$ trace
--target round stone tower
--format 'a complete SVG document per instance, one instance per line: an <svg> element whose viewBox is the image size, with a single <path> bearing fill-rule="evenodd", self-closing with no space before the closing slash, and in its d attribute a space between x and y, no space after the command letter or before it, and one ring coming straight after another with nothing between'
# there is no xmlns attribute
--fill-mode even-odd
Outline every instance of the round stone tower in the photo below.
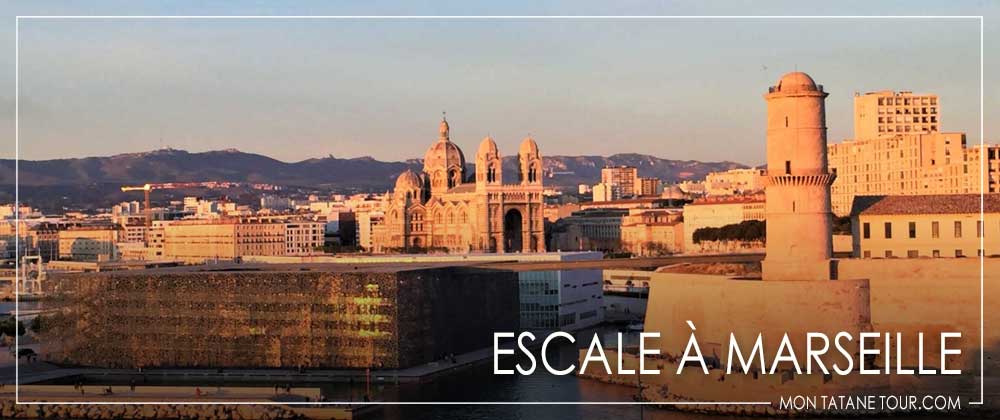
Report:
<svg viewBox="0 0 1000 420"><path fill-rule="evenodd" d="M767 103L767 175L765 180L767 235L765 259L762 264L762 280L804 281L832 279L831 201L830 188L835 176L828 172L825 112L825 99L828 94L805 73L794 72L785 75L764 96Z"/></svg>

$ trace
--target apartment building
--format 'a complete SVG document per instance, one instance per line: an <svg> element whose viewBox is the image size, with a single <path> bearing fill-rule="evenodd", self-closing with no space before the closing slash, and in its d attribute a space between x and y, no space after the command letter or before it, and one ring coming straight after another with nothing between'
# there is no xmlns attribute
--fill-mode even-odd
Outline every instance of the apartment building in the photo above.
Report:
<svg viewBox="0 0 1000 420"><path fill-rule="evenodd" d="M915 95L909 92L882 91L855 96L855 138L828 145L829 169L838 176L831 187L831 203L834 214L844 216L849 214L855 197L861 195L917 195L987 193L1000 192L1000 146L990 145L967 147L966 133L941 131L940 118L941 112L937 95Z"/></svg>
<svg viewBox="0 0 1000 420"><path fill-rule="evenodd" d="M705 191L707 195L734 195L762 191L764 187L763 181L765 173L762 169L749 168L747 169L734 169L726 171L716 172L712 172L706 175L705 183Z"/></svg>
<svg viewBox="0 0 1000 420"><path fill-rule="evenodd" d="M660 179L655 177L653 178L639 178L639 185L640 183L639 192L639 196L659 196L663 191L663 185Z"/></svg>
<svg viewBox="0 0 1000 420"><path fill-rule="evenodd" d="M867 139L901 134L938 132L941 125L940 120L941 111L938 96L933 94L915 94L910 91L895 92L890 90L855 94L854 105L854 111L855 115L854 126L855 137L859 139Z"/></svg>
<svg viewBox="0 0 1000 420"><path fill-rule="evenodd" d="M59 259L77 261L110 261L119 259L120 252L117 246L123 235L122 229L116 225L101 225L97 226L86 226L72 227L58 232L59 254Z"/></svg>
<svg viewBox="0 0 1000 420"><path fill-rule="evenodd" d="M324 245L326 224L321 222L306 221L284 222L285 230L285 251L284 255L308 255L321 252Z"/></svg>
<svg viewBox="0 0 1000 420"><path fill-rule="evenodd" d="M601 173L601 184L617 185L620 192L620 197L632 197L638 194L641 187L636 167L625 166L611 167L602 168Z"/></svg>

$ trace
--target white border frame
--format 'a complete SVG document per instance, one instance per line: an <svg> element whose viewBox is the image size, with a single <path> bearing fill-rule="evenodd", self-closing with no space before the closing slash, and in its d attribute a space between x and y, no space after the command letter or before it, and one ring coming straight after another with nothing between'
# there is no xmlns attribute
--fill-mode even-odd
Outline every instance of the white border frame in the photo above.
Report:
<svg viewBox="0 0 1000 420"><path fill-rule="evenodd" d="M43 16L39 15L17 15L15 19L15 257L15 322L19 321L19 294L18 287L20 262L18 258L20 233L19 200L19 41L20 20L68 20L72 19L91 20L139 19L170 20L213 20L254 19L285 20L303 19L314 20L346 20L351 19L374 20L716 20L765 19L784 20L798 19L813 20L818 19L851 20L906 19L928 20L932 19L979 20L980 37L980 147L985 146L984 117L984 20L983 15L943 15L935 16L901 15L868 16L862 15L758 15L746 16L724 15L686 15L676 16L662 15L644 16L630 15L622 16L600 15L554 15L550 16L538 15L521 16L515 15L473 16L438 15L422 16L332 15L151 15L96 15L92 16L70 15ZM577 402L540 402L536 401L520 402L507 401L473 402L278 402L271 401L257 402L196 401L190 402L116 402L112 401L86 402L77 401L55 402L19 401L19 358L15 356L15 404L20 405L52 405L75 404L106 405L672 405L676 406L693 405L770 405L770 402L749 401L701 402L656 402L648 401L630 402L626 401L598 402L583 401ZM968 401L969 405L984 405L984 284L985 252L980 252L980 354L979 401ZM980 220L985 224L984 210L985 160L980 157ZM15 351L19 351L19 336L15 333ZM985 226L984 234L980 236L980 249L984 249Z"/></svg>

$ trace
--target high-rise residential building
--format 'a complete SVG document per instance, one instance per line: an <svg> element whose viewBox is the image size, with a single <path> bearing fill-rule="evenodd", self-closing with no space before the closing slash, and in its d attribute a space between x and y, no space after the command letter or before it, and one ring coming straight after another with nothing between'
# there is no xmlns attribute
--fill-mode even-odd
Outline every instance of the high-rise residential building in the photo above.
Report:
<svg viewBox="0 0 1000 420"><path fill-rule="evenodd" d="M659 196L663 191L663 185L660 179L654 177L652 178L639 178L639 188L638 195L643 196Z"/></svg>
<svg viewBox="0 0 1000 420"><path fill-rule="evenodd" d="M896 92L888 90L864 93L856 93L854 100L854 110L855 116L854 125L855 137L859 139L867 139L900 134L923 133L931 133L939 131L941 111L937 95L929 94L915 94L909 91Z"/></svg>
<svg viewBox="0 0 1000 420"><path fill-rule="evenodd" d="M601 173L601 184L618 185L622 197L633 197L639 193L640 183L637 171L637 168L628 166L620 166L616 167L610 167L602 168Z"/></svg>
<svg viewBox="0 0 1000 420"><path fill-rule="evenodd" d="M835 215L844 216L849 215L854 197L860 195L911 195L980 193L982 183L982 192L993 193L1000 192L1000 146L991 145L967 148L965 132L941 132L939 103L936 95L914 95L909 93L877 92L855 97L855 138L827 146L830 170L838 176L832 186L832 208ZM980 166L985 170L980 179ZM909 122L899 122L900 116Z"/></svg>

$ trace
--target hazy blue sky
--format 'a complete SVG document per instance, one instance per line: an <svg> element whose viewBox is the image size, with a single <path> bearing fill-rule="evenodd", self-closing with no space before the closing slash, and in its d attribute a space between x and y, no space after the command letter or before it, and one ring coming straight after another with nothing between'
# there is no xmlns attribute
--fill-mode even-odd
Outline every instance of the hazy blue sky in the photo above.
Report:
<svg viewBox="0 0 1000 420"><path fill-rule="evenodd" d="M405 20L43 20L20 21L20 153L24 159L89 156L144 151L166 146L194 151L235 148L290 161L326 156L351 157L369 155L385 161L419 157L435 138L441 111L447 111L455 141L471 156L481 138L491 133L506 154L516 153L517 144L528 132L537 139L543 154L608 154L633 151L674 159L729 160L758 165L764 159L764 92L784 71L807 71L830 92L827 111L830 142L852 136L852 97L855 91L891 89L941 94L944 131L968 131L970 143L979 143L979 23L975 20ZM1000 16L995 2L954 2L951 7L919 2L831 2L827 7L793 2L654 4L529 3L487 7L456 3L337 5L303 2L284 8L273 2L101 2L89 7L57 2L40 7L27 2L4 8L0 40L0 80L11 89L0 90L0 132L9 140L1 155L13 157L14 15L351 14L708 14L964 14L987 16L986 140L997 143L997 110L996 55Z"/></svg>

